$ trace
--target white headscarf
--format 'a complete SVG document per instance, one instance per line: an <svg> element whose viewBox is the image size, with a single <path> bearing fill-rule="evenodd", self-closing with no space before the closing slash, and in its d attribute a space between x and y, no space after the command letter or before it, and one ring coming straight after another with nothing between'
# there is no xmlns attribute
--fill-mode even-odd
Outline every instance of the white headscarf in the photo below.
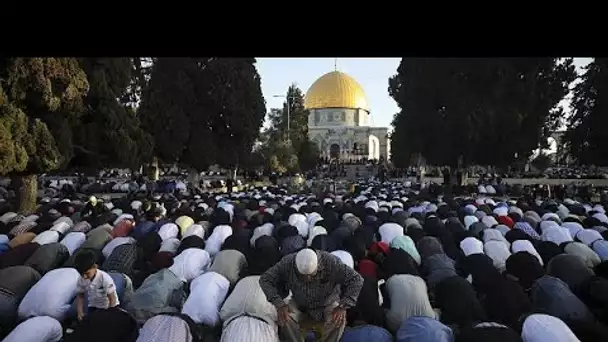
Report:
<svg viewBox="0 0 608 342"><path fill-rule="evenodd" d="M313 212L314 213L307 214L307 222L309 226L309 229L314 226L316 222L323 219L321 215L319 213Z"/></svg>
<svg viewBox="0 0 608 342"><path fill-rule="evenodd" d="M296 226L296 222L306 222L306 216L302 214L298 213L294 213L293 215L292 213L288 219L288 221L289 225Z"/></svg>
<svg viewBox="0 0 608 342"><path fill-rule="evenodd" d="M541 231L545 231L547 229L551 227L559 227L559 225L557 222L550 220L544 220L546 221L541 221L539 226L540 226Z"/></svg>
<svg viewBox="0 0 608 342"><path fill-rule="evenodd" d="M496 226L494 229L499 231L503 236L503 237L512 229L505 225L500 225Z"/></svg>
<svg viewBox="0 0 608 342"><path fill-rule="evenodd" d="M465 255L466 256L468 256L474 254L483 254L484 252L483 243L479 240L473 237L467 237L460 242L460 247Z"/></svg>
<svg viewBox="0 0 608 342"><path fill-rule="evenodd" d="M528 316L524 322L521 335L524 342L578 342L580 341L563 321L556 317L544 314L533 314Z"/></svg>
<svg viewBox="0 0 608 342"><path fill-rule="evenodd" d="M576 222L566 222L562 224L562 227L567 228L569 231L572 238L575 238L577 233L582 230L583 230L583 228L581 224Z"/></svg>
<svg viewBox="0 0 608 342"><path fill-rule="evenodd" d="M65 216L61 216L63 217L60 217L56 220L53 223L53 224L55 228L58 224L63 222L64 223L68 225L68 229L74 226L73 220L70 218ZM51 228L51 229L59 231L59 230Z"/></svg>
<svg viewBox="0 0 608 342"><path fill-rule="evenodd" d="M601 222L604 223L608 223L608 218L605 213L596 213L596 214L592 216L597 219Z"/></svg>
<svg viewBox="0 0 608 342"><path fill-rule="evenodd" d="M510 244L506 239L501 231L497 229L487 229L483 231L483 239L484 243L486 243L490 241L499 241L504 243L507 247L508 248L510 248ZM504 226L505 227L508 229L508 227Z"/></svg>
<svg viewBox="0 0 608 342"><path fill-rule="evenodd" d="M404 234L404 230L402 226L397 223L389 222L391 223L385 223L380 226L378 231L380 235L382 241L386 242L388 244L396 237L405 235Z"/></svg>
<svg viewBox="0 0 608 342"><path fill-rule="evenodd" d="M332 252L331 253L331 254L337 257L343 263L351 268L354 268L354 260L351 254L346 251L342 250L337 250Z"/></svg>
<svg viewBox="0 0 608 342"><path fill-rule="evenodd" d="M567 228L563 228L559 226L552 226L543 230L541 237L542 241L549 241L559 245L565 242L573 241L572 236L571 238L570 232Z"/></svg>
<svg viewBox="0 0 608 342"><path fill-rule="evenodd" d="M557 220L561 222L560 218L559 218L558 214L554 213L546 213L540 218L544 221Z"/></svg>
<svg viewBox="0 0 608 342"><path fill-rule="evenodd" d="M500 241L491 240L484 244L484 251L486 255L490 257L493 261L494 266L501 272L505 270L507 260L511 254L507 245Z"/></svg>
<svg viewBox="0 0 608 342"><path fill-rule="evenodd" d="M309 226L307 222L305 221L296 221L294 225L297 229L298 230L298 234L305 238L308 236L309 230Z"/></svg>
<svg viewBox="0 0 608 342"><path fill-rule="evenodd" d="M474 214L477 210L477 209L478 208L471 204L469 204L465 206L464 209L467 214L470 215Z"/></svg>
<svg viewBox="0 0 608 342"><path fill-rule="evenodd" d="M180 240L176 238L169 238L167 239L162 241L161 248L160 246L159 252L165 251L170 252L175 254L176 253L178 249L180 244Z"/></svg>
<svg viewBox="0 0 608 342"><path fill-rule="evenodd" d="M464 222L466 231L467 230L469 230L470 226L475 223L479 222L479 219L475 216L469 215L464 217Z"/></svg>
<svg viewBox="0 0 608 342"><path fill-rule="evenodd" d="M138 210L142 207L143 203L140 201L136 200L132 202L131 203L130 205L133 210Z"/></svg>
<svg viewBox="0 0 608 342"><path fill-rule="evenodd" d="M163 241L168 239L175 238L178 236L179 230L178 226L176 224L172 223L166 223L159 228L158 234L161 238Z"/></svg>
<svg viewBox="0 0 608 342"><path fill-rule="evenodd" d="M205 230L203 226L199 224L194 224L189 227L186 230L182 237L182 239L186 238L186 237L194 235L204 239L205 234Z"/></svg>
<svg viewBox="0 0 608 342"><path fill-rule="evenodd" d="M308 237L307 244L307 246L311 246L312 242L314 238L315 237L319 235L326 235L328 234L326 229L324 227L320 226L316 226L314 227L313 227Z"/></svg>
<svg viewBox="0 0 608 342"><path fill-rule="evenodd" d="M498 225L498 223L496 219L492 216L491 216L487 215L489 216L485 216L482 218L482 222L486 227L491 228L494 226Z"/></svg>
<svg viewBox="0 0 608 342"><path fill-rule="evenodd" d="M544 265L543 261L540 255L529 240L517 240L512 243L511 247L512 253L516 253L522 251L524 251L536 256L539 261L541 265Z"/></svg>
<svg viewBox="0 0 608 342"><path fill-rule="evenodd" d="M136 240L132 237L116 237L108 242L104 247L102 250L102 254L103 254L105 258L108 258L112 253L115 248L121 245L126 244L135 244Z"/></svg>
<svg viewBox="0 0 608 342"><path fill-rule="evenodd" d="M220 251L221 247L225 240L227 238L232 235L233 231L231 226L227 225L219 225L214 228L213 233L209 237L206 242L205 250L209 253L209 255L213 257Z"/></svg>
<svg viewBox="0 0 608 342"><path fill-rule="evenodd" d="M373 200L372 201L368 201L365 205L365 208L370 208L377 212L379 209L379 203Z"/></svg>
<svg viewBox="0 0 608 342"><path fill-rule="evenodd" d="M508 208L504 206L498 206L500 207L496 207L492 212L498 216L508 216Z"/></svg>
<svg viewBox="0 0 608 342"><path fill-rule="evenodd" d="M256 240L262 236L272 236L274 228L274 225L271 223L267 223L263 225L255 228L253 232L253 234L250 240L250 244L253 248L255 245Z"/></svg>
<svg viewBox="0 0 608 342"><path fill-rule="evenodd" d="M509 213L515 213L519 215L520 216L524 216L524 215L523 211L519 208L515 206L511 206L510 208L509 206Z"/></svg>
<svg viewBox="0 0 608 342"><path fill-rule="evenodd" d="M180 279L183 281L188 282L199 276L201 274L205 272L210 262L210 256L207 251L197 248L187 248L174 258L174 264L168 269L172 272Z"/></svg>
<svg viewBox="0 0 608 342"><path fill-rule="evenodd" d="M133 215L129 214L121 214L113 223L114 226L118 225L121 221L129 219L130 220L134 220L134 219Z"/></svg>
<svg viewBox="0 0 608 342"><path fill-rule="evenodd" d="M14 342L37 341L45 342L60 341L63 336L63 329L60 322L53 318L46 316L35 316L37 317L32 317L24 321L14 328L8 336L1 341L6 342Z"/></svg>
<svg viewBox="0 0 608 342"><path fill-rule="evenodd" d="M583 229L576 234L576 238L580 241L588 246L589 246L595 241L601 239L603 239L602 235L597 231L592 229Z"/></svg>

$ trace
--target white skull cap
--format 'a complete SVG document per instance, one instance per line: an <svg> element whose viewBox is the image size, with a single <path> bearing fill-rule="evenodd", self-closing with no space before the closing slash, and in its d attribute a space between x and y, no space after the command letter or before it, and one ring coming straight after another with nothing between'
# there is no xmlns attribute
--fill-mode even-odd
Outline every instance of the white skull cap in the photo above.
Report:
<svg viewBox="0 0 608 342"><path fill-rule="evenodd" d="M298 252L295 259L297 269L300 274L307 275L313 274L317 270L318 262L318 258L316 252L311 249L306 248Z"/></svg>

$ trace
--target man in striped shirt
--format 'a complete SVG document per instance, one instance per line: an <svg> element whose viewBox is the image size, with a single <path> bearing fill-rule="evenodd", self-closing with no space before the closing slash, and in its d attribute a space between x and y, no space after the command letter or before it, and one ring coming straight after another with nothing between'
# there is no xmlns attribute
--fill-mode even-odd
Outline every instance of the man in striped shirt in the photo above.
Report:
<svg viewBox="0 0 608 342"><path fill-rule="evenodd" d="M351 268L342 263L338 258L324 251L314 251L310 249L304 249L299 252L286 256L274 266L267 270L260 278L260 285L268 300L278 309L278 322L287 341L294 342L302 342L302 335L298 324L305 320L311 320L315 322L323 322L322 342L336 342L340 340L346 323L346 311L350 308L355 306L363 283L363 278ZM284 285L293 294L291 299L287 304L283 299L280 294Z"/></svg>

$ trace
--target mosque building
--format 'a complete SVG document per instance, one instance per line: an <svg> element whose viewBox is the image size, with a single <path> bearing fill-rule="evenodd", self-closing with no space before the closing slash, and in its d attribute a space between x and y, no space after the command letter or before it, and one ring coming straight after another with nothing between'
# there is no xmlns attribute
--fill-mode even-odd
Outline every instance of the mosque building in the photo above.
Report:
<svg viewBox="0 0 608 342"><path fill-rule="evenodd" d="M388 137L388 129L384 127L370 127L370 110L364 91L358 82L352 77L342 72L336 70L322 76L314 82L308 90L305 97L305 108L309 111L308 124L308 130L309 138L317 144L321 152L321 157L328 158L337 158L342 161L353 160L383 159L387 161L390 156L390 141Z"/></svg>

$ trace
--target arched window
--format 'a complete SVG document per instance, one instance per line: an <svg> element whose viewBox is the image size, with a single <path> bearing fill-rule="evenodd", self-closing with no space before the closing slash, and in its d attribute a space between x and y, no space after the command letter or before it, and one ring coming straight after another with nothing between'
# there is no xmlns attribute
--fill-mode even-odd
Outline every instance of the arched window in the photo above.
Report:
<svg viewBox="0 0 608 342"><path fill-rule="evenodd" d="M380 155L379 150L380 144L379 140L375 135L371 134L370 134L368 139L369 141L369 149L368 158L376 160L379 159Z"/></svg>

